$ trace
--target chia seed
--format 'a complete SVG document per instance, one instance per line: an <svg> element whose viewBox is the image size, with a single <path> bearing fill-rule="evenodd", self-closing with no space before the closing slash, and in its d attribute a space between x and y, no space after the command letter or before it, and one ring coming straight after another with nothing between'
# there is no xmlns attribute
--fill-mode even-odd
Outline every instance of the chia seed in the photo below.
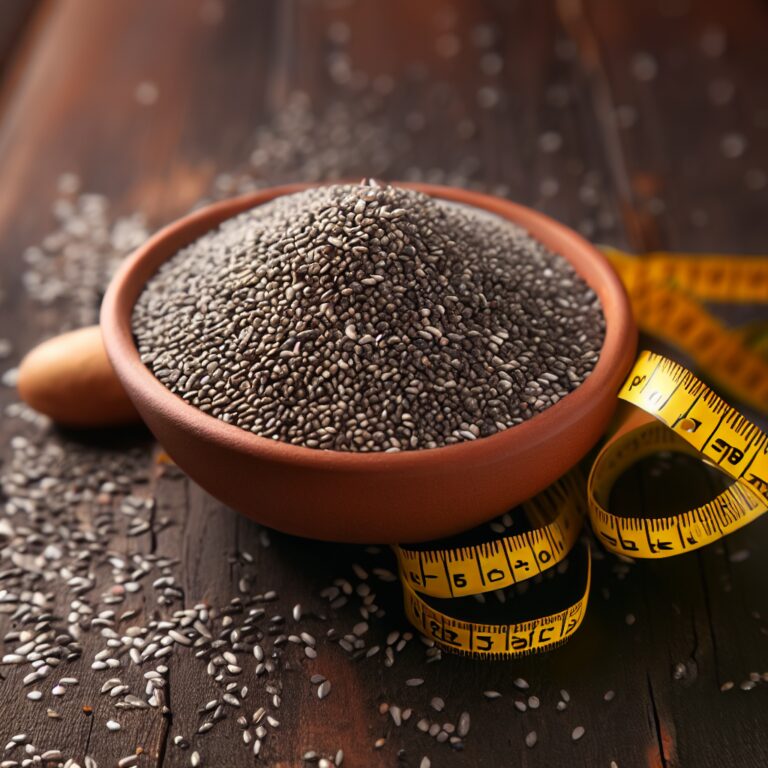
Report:
<svg viewBox="0 0 768 768"><path fill-rule="evenodd" d="M554 404L583 382L595 365L605 331L598 299L565 259L551 252L518 226L479 210L451 204L414 191L368 183L319 187L276 199L233 218L177 253L149 280L133 311L133 329L142 359L164 385L203 412L261 436L312 448L345 451L395 451L443 446L485 437L522 422Z"/></svg>

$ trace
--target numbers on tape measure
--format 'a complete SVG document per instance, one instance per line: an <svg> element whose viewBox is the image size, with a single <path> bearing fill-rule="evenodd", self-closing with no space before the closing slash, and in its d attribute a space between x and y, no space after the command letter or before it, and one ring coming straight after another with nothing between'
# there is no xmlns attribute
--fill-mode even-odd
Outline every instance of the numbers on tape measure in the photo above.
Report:
<svg viewBox="0 0 768 768"><path fill-rule="evenodd" d="M606 444L593 465L588 483L589 515L595 534L609 550L633 557L654 558L667 557L704 546L744 526L768 510L768 437L682 366L654 353L643 352L619 394L620 398L644 410L658 420L640 426L611 440ZM656 519L618 517L607 510L610 491L617 477L636 461L663 449L688 453L718 468L734 481L732 485L708 503L678 515Z"/></svg>
<svg viewBox="0 0 768 768"><path fill-rule="evenodd" d="M585 615L591 579L591 559L589 548L585 544L586 560L585 588L579 599L567 608L556 613L522 622L491 624L461 620L446 614L428 603L411 585L407 580L402 579L405 601L405 611L410 622L439 646L457 653L474 657L501 659L516 657L554 648L562 644L578 629Z"/></svg>
<svg viewBox="0 0 768 768"><path fill-rule="evenodd" d="M582 523L583 515L583 491L577 490L575 476L569 475L560 479L543 493L522 505L528 519L540 527L517 535L507 536L472 546L444 548L437 544L425 548L415 549L403 544L394 548L403 579L418 592L439 598L458 597L486 592L522 582L562 561L574 544Z"/></svg>
<svg viewBox="0 0 768 768"><path fill-rule="evenodd" d="M579 598L565 609L549 615L514 623L479 623L450 616L440 607L453 607L463 598L517 585L560 564L572 550L581 527L585 505L597 539L610 551L636 558L662 558L697 549L748 524L768 510L768 437L682 366L659 355L643 351L618 396L649 414L656 419L619 431L604 445L592 466L585 490L581 474L572 471L523 506L532 530L469 546L447 548L437 543L420 547L394 546L405 599L405 612L412 624L441 647L471 657L504 659L554 648L566 641L579 627L586 611L591 575L591 559L586 546L586 588ZM677 515L660 518L619 517L608 510L610 493L617 478L635 462L661 451L684 452L720 469L734 482L708 503Z"/></svg>
<svg viewBox="0 0 768 768"><path fill-rule="evenodd" d="M659 355L643 351L619 397L641 408L656 418L735 480L741 480L749 475L748 483L757 487L764 487L768 473L768 436L723 400L682 366ZM638 386L634 383L643 376L646 382Z"/></svg>

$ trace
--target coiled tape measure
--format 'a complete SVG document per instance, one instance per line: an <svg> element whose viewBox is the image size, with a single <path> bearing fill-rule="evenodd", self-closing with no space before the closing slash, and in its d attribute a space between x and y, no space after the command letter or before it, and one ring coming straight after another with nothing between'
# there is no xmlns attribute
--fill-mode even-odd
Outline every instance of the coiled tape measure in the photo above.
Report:
<svg viewBox="0 0 768 768"><path fill-rule="evenodd" d="M474 658L505 659L551 649L565 642L580 626L587 608L591 575L590 545L576 546L584 518L588 515L594 535L608 551L632 558L665 558L700 548L750 523L768 510L768 436L681 365L647 350L641 354L617 397L637 408L608 439L595 459L586 482L580 470L573 470L522 506L521 533L506 534L511 514L450 542L395 546L407 618L439 647ZM768 303L768 260L759 257L677 256L654 253L642 258L603 248L626 284L641 329L679 347L717 384L764 413L768 411L768 362L761 352L746 346L744 334L721 325L699 302ZM720 470L734 482L709 503L663 519L625 517L608 510L611 489L620 475L639 460L662 451L687 453ZM505 620L510 600L525 613L525 593L535 592L534 613L550 578L561 595L563 586L586 585L555 611L539 615L524 615L513 624ZM571 572L578 567L584 572L580 579Z"/></svg>

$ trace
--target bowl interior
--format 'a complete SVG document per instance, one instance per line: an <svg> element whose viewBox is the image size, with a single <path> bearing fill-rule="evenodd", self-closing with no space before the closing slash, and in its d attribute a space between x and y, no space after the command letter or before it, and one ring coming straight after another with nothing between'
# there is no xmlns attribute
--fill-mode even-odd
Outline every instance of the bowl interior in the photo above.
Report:
<svg viewBox="0 0 768 768"><path fill-rule="evenodd" d="M202 412L166 388L141 361L133 339L131 324L132 307L145 285L164 261L224 220L281 195L289 194L311 186L303 183L261 191L209 206L180 219L157 233L125 262L109 287L102 310L102 325L108 353L129 394L139 392L149 407L173 413L175 421L198 437L225 443L251 454L305 466L367 470L425 466L436 459L461 461L471 455L473 461L494 461L501 448L511 440L530 447L547 440L578 420L580 409L599 393L609 393L612 398L633 361L636 332L627 296L615 271L597 249L573 231L542 214L506 200L474 192L443 186L392 182L459 204L478 208L518 224L554 252L567 259L600 299L606 323L605 337L597 364L583 383L556 404L516 426L487 437L443 447L395 453L360 453L313 449L260 437Z"/></svg>

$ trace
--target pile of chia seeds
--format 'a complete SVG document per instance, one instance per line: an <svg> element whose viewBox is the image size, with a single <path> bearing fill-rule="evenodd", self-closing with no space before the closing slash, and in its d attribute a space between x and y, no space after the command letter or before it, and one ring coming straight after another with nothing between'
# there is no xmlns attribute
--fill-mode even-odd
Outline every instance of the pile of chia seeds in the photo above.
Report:
<svg viewBox="0 0 768 768"><path fill-rule="evenodd" d="M439 447L490 435L515 425L548 408L582 383L595 366L604 335L604 319L596 296L563 257L553 253L518 226L490 214L408 190L369 181L361 184L326 186L283 197L234 217L174 255L148 283L134 309L133 328L142 359L164 385L200 410L259 435L308 447L344 451L393 451Z"/></svg>

